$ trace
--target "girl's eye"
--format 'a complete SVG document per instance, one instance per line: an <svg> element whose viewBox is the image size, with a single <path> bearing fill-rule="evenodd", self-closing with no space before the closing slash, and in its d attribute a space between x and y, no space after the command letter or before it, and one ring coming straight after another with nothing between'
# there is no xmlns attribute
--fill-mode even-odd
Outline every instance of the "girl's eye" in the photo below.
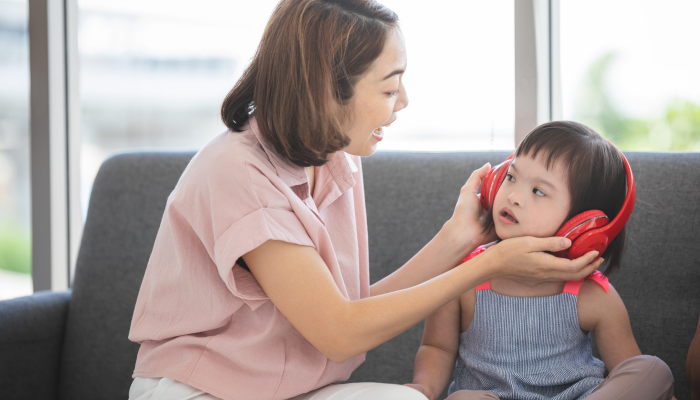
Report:
<svg viewBox="0 0 700 400"><path fill-rule="evenodd" d="M515 180L515 178L509 173L507 173L505 179L509 181L514 182Z"/></svg>
<svg viewBox="0 0 700 400"><path fill-rule="evenodd" d="M539 196L545 196L545 193L540 190L536 188L534 188L533 191L533 193Z"/></svg>
<svg viewBox="0 0 700 400"><path fill-rule="evenodd" d="M391 97L397 95L399 92L399 90L398 90L391 92L387 93L387 95Z"/></svg>

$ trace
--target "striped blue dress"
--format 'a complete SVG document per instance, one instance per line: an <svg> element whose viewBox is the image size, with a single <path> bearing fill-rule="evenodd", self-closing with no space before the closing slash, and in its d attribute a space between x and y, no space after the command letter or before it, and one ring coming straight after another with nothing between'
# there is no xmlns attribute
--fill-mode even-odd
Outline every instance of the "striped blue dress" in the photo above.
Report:
<svg viewBox="0 0 700 400"><path fill-rule="evenodd" d="M477 287L475 313L470 327L460 335L459 353L455 368L454 379L449 389L450 394L459 390L485 390L493 392L502 400L509 399L530 400L550 399L565 400L586 398L604 379L606 370L602 361L592 356L590 333L584 334L580 329L577 312L577 296L581 282L567 282L568 293L545 297L512 297L497 294L491 291L489 283Z"/></svg>

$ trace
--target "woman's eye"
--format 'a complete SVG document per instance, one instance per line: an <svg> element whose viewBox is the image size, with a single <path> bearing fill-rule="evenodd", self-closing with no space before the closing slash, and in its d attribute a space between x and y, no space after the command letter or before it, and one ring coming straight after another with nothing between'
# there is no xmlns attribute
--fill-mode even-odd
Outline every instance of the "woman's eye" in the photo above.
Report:
<svg viewBox="0 0 700 400"><path fill-rule="evenodd" d="M545 193L540 190L536 188L534 188L533 191L533 193L539 196L545 196Z"/></svg>
<svg viewBox="0 0 700 400"><path fill-rule="evenodd" d="M391 92L387 93L387 95L391 97L397 95L399 92L399 90L398 90Z"/></svg>
<svg viewBox="0 0 700 400"><path fill-rule="evenodd" d="M509 181L514 182L515 180L515 178L509 173L507 173L505 179Z"/></svg>

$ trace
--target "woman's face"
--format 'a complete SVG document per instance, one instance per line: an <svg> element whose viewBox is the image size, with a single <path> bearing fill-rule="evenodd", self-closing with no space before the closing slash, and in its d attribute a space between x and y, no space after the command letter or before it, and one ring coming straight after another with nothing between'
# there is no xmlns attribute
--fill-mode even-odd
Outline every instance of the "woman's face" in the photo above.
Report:
<svg viewBox="0 0 700 400"><path fill-rule="evenodd" d="M389 36L382 52L369 70L357 83L355 87L355 94L351 102L352 115L346 126L346 131L352 142L343 150L351 155L362 156L368 156L374 153L378 142L382 140L385 130L383 130L397 119L396 113L408 105L408 98L402 83L403 74L407 66L407 60L403 34L396 28Z"/></svg>

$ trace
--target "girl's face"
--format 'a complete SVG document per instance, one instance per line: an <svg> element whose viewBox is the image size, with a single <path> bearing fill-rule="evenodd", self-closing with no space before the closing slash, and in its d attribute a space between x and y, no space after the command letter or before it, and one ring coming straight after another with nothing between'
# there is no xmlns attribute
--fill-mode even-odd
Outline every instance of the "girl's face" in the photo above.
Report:
<svg viewBox="0 0 700 400"><path fill-rule="evenodd" d="M496 232L499 238L504 239L523 236L550 237L556 233L563 223L569 212L571 200L565 168L558 161L548 170L540 158L534 159L528 156L519 156L510 165L509 171L494 200L493 215Z"/></svg>
<svg viewBox="0 0 700 400"><path fill-rule="evenodd" d="M355 87L355 94L351 102L352 115L345 130L352 142L343 150L351 155L368 156L374 153L378 142L382 140L384 133L384 129L396 120L396 113L408 105L408 98L402 83L403 74L407 66L406 52L402 33L397 28L389 36L382 52L369 70L357 83Z"/></svg>

